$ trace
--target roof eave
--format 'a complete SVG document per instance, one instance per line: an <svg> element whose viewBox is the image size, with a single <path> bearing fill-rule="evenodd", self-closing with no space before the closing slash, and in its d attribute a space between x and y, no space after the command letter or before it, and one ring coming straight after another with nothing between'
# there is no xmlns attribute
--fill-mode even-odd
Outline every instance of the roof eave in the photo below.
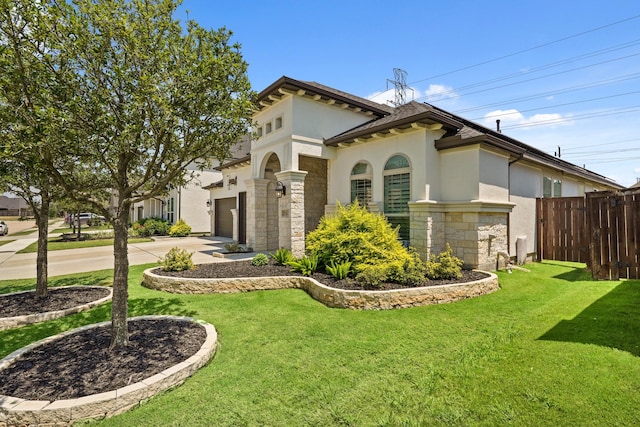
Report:
<svg viewBox="0 0 640 427"><path fill-rule="evenodd" d="M363 129L359 131L349 132L328 139L323 143L328 146L337 146L340 144L353 142L357 139L362 138L368 138L377 133L389 131L393 129L410 127L413 123L422 123L428 126L433 125L442 125L442 129L455 130L461 128L463 124L451 118L435 113L432 111L427 111L416 115L410 116L394 121Z"/></svg>

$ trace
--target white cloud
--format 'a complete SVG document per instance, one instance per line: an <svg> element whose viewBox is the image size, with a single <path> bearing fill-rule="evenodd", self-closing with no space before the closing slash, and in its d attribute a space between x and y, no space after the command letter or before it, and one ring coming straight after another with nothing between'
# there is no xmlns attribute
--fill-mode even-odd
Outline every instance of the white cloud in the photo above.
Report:
<svg viewBox="0 0 640 427"><path fill-rule="evenodd" d="M519 128L540 127L552 127L572 125L573 123L570 116L557 113L537 114L527 117L514 108L507 110L495 110L484 115L483 124L488 127L494 127L497 118L501 121L501 128Z"/></svg>
<svg viewBox="0 0 640 427"><path fill-rule="evenodd" d="M434 84L430 84L424 95L427 99L427 102L436 101L441 101L445 99L449 99L456 98L459 96L452 87L444 85Z"/></svg>
<svg viewBox="0 0 640 427"><path fill-rule="evenodd" d="M379 92L375 92L367 96L366 98L374 102L375 102L392 106L395 98L395 93L394 89L390 89L385 91Z"/></svg>

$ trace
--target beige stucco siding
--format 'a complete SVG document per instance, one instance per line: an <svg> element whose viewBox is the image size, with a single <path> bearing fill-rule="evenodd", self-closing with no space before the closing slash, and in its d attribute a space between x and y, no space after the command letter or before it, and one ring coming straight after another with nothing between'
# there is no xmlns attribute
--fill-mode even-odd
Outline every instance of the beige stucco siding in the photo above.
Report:
<svg viewBox="0 0 640 427"><path fill-rule="evenodd" d="M508 201L509 195L508 172L509 164L508 162L510 157L481 149L479 152L479 187L478 192L479 196L479 200L501 202Z"/></svg>
<svg viewBox="0 0 640 427"><path fill-rule="evenodd" d="M328 203L333 204L337 201L344 203L350 203L350 172L359 161L364 161L370 164L372 172L372 193L373 201L379 203L381 208L384 198L384 167L389 158L398 154L403 155L408 158L411 166L411 200L424 200L437 195L435 189L439 188L439 171L438 154L433 147L434 135L421 129L404 134L388 137L362 144L354 144L350 146L339 148L334 159L330 161L329 192Z"/></svg>
<svg viewBox="0 0 640 427"><path fill-rule="evenodd" d="M480 163L479 158L479 145L446 151L440 153L441 165L441 197L442 201L467 201L479 199L479 167Z"/></svg>
<svg viewBox="0 0 640 427"><path fill-rule="evenodd" d="M327 139L371 120L371 116L335 105L331 105L305 98L297 97L289 97L285 100L291 103L293 128L291 130L291 134L319 140Z"/></svg>

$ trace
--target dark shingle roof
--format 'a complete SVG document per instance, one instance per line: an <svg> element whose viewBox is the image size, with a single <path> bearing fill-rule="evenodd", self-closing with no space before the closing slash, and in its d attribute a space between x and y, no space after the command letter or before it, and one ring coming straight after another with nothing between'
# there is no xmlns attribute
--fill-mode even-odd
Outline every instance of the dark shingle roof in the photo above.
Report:
<svg viewBox="0 0 640 427"><path fill-rule="evenodd" d="M264 106L269 106L278 99L284 96L287 92L298 93L313 97L317 96L321 99L328 101L333 100L339 103L348 105L351 108L358 108L363 111L368 111L378 117L387 115L393 112L393 108L386 105L377 103L367 99L360 97L314 82L296 80L286 76L283 76L258 94L257 104Z"/></svg>

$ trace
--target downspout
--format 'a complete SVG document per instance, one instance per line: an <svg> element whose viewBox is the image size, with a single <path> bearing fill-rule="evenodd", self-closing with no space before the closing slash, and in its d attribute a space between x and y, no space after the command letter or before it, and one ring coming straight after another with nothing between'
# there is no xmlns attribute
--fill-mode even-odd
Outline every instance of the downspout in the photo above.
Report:
<svg viewBox="0 0 640 427"><path fill-rule="evenodd" d="M516 159L509 161L508 166L508 202L511 202L511 165L523 159L525 153L520 153ZM507 220L507 251L510 255L512 253L511 248L511 229L510 224L511 212L508 213Z"/></svg>

